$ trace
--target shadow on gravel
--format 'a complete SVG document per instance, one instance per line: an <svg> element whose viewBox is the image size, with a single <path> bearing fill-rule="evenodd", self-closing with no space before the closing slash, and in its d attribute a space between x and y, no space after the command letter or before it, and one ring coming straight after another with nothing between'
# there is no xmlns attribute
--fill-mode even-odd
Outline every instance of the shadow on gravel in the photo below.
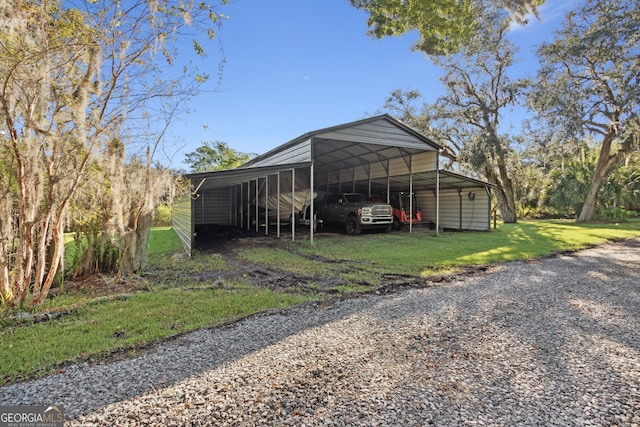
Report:
<svg viewBox="0 0 640 427"><path fill-rule="evenodd" d="M410 302L397 298L384 311L399 313L392 306L414 304L412 310L405 310L407 318L418 316L423 324L422 337L429 362L438 369L427 372L444 390L451 387L500 408L499 412L510 413L519 407L525 409L510 420L517 424L529 424L533 420L546 420L552 424L580 424L579 419L589 420L599 425L623 425L630 421L640 406L638 365L640 361L640 238L604 245L572 254L526 262L513 262L495 274L472 278L462 284L432 290L429 297ZM454 383L445 376L438 378L439 372L456 372ZM447 401L451 396L448 390L439 397ZM389 322L389 316L380 315L379 322ZM402 323L402 319L394 318L393 322Z"/></svg>
<svg viewBox="0 0 640 427"><path fill-rule="evenodd" d="M371 293L345 297L334 295L333 288L342 285L334 279L325 279L321 284L316 277L305 277L252 264L237 257L234 250L240 247L281 247L282 240L256 233L242 231L225 227L198 231L201 237L198 249L201 253L222 253L229 267L228 271L196 273L205 281L242 276L257 285L286 289L296 287L304 291L305 284L314 281L314 292L325 292L328 296L323 303L312 303L292 308L256 314L225 326L185 333L161 342L137 348L139 356L128 359L129 351L114 354L107 360L102 359L66 366L60 373L39 379L0 388L0 401L11 405L56 404L65 406L65 414L73 418L96 410L111 403L127 400L154 390L163 389L188 378L225 365L308 329L322 326L372 307L377 303L376 295L397 292L406 288L426 287L453 280L460 276L445 276L432 278L427 282L413 276L387 274L371 289ZM163 274L161 267L148 274ZM471 271L459 274L475 274ZM348 304L341 303L348 298Z"/></svg>
<svg viewBox="0 0 640 427"><path fill-rule="evenodd" d="M140 350L143 354L138 357L111 362L84 363L67 367L63 372L36 380L0 387L0 403L7 405L47 405L53 403L65 407L65 416L71 419L97 410L110 404L169 387L190 377L221 367L308 329L322 326L376 305L376 299L358 298L346 307L339 304L329 305L314 303L296 307L256 314L225 326L186 333Z"/></svg>

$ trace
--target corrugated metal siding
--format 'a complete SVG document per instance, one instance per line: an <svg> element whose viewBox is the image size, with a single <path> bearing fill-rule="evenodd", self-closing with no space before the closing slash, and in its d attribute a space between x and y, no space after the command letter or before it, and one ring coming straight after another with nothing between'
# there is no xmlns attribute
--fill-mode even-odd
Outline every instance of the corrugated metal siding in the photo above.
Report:
<svg viewBox="0 0 640 427"><path fill-rule="evenodd" d="M487 231L490 227L490 209L489 196L485 188L479 187L470 187L462 189L462 230L470 230ZM440 193L440 213L439 224L441 228L460 229L460 198L457 190L442 190ZM416 194L418 206L422 208L424 220L436 222L436 212L435 195L433 191L423 191ZM471 201L467 195L471 192L475 193L475 199Z"/></svg>
<svg viewBox="0 0 640 427"><path fill-rule="evenodd" d="M410 160L408 156L405 158L397 158L389 160L389 171L390 169L389 176L396 176L405 175L409 174L410 170L409 171Z"/></svg>
<svg viewBox="0 0 640 427"><path fill-rule="evenodd" d="M231 209L232 191L232 187L225 187L216 189L203 191L198 194L199 196L193 203L193 216L195 225L211 224L224 225L232 225L232 214Z"/></svg>
<svg viewBox="0 0 640 427"><path fill-rule="evenodd" d="M353 168L334 170L320 176L316 177L318 188L322 188L323 185L327 185L338 184L338 183L351 185L355 181L368 181L368 173L369 167L364 165Z"/></svg>
<svg viewBox="0 0 640 427"><path fill-rule="evenodd" d="M354 179L358 181L359 180L368 180L369 178L369 172L370 168L369 165L363 165L355 168L354 173Z"/></svg>
<svg viewBox="0 0 640 427"><path fill-rule="evenodd" d="M430 221L434 223L436 222L436 202L435 193L432 191L421 191L416 193L416 202L418 206L422 212L422 219L426 222Z"/></svg>
<svg viewBox="0 0 640 427"><path fill-rule="evenodd" d="M431 171L436 170L438 164L437 160L438 152L424 152L412 155L412 168L414 173L421 172Z"/></svg>
<svg viewBox="0 0 640 427"><path fill-rule="evenodd" d="M387 177L386 162L383 165L380 161L376 163L372 163L370 169L371 177L372 179L381 178L385 178Z"/></svg>
<svg viewBox="0 0 640 427"><path fill-rule="evenodd" d="M193 234L194 230L192 218L192 200L189 196L185 198L174 202L172 206L172 227L179 237L183 244L187 252L191 257L193 242Z"/></svg>
<svg viewBox="0 0 640 427"><path fill-rule="evenodd" d="M412 161L412 168L414 173L416 173L435 170L437 165L436 157L438 152L425 152L412 155L412 160L407 156L400 158L391 159L388 161L376 162L334 172L330 172L325 176L318 178L322 183L326 182L330 184L335 184L339 182L350 182L354 179L357 181L365 181L369 179L369 172L372 179L385 179L387 176L387 166L389 167L389 177L410 175L409 165Z"/></svg>
<svg viewBox="0 0 640 427"><path fill-rule="evenodd" d="M387 120L376 120L378 121L366 123L323 133L316 136L319 138L342 140L353 142L401 147L421 148L434 150L434 148L426 144L417 137L396 126Z"/></svg>
<svg viewBox="0 0 640 427"><path fill-rule="evenodd" d="M321 177L317 177L316 185L318 185L320 181L321 182L331 183L336 183L340 182L340 170L332 170L327 172L324 178L324 179Z"/></svg>
<svg viewBox="0 0 640 427"><path fill-rule="evenodd" d="M260 167L278 165L283 165L311 161L311 140L309 139L286 149L280 152L275 153L272 155L251 165L251 167Z"/></svg>

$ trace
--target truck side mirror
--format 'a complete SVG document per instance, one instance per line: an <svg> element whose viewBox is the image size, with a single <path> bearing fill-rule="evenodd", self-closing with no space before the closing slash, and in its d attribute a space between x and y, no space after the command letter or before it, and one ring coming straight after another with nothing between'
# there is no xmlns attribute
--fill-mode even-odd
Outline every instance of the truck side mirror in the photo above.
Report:
<svg viewBox="0 0 640 427"><path fill-rule="evenodd" d="M343 204L344 202L345 201L341 198L338 198L337 203L339 204Z"/></svg>

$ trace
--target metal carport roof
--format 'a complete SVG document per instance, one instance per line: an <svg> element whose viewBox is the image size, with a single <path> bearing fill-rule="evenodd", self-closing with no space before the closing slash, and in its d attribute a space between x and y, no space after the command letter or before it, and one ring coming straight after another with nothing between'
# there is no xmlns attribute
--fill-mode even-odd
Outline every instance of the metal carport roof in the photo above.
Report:
<svg viewBox="0 0 640 427"><path fill-rule="evenodd" d="M227 188L260 180L273 175L298 169L306 169L310 190L325 189L336 177L336 171L352 171L346 178L345 183L353 182L353 187L367 188L377 191L410 191L433 190L437 194L442 189L459 189L471 186L491 188L491 184L446 170L438 170L441 146L394 117L385 114L306 133L249 161L237 169L189 174L185 176L191 180L195 192ZM433 159L432 169L414 168L411 160L417 157ZM389 173L390 163L395 162L393 173ZM377 169L377 176L372 173L372 169ZM337 173L339 183L343 177Z"/></svg>
<svg viewBox="0 0 640 427"><path fill-rule="evenodd" d="M292 164L278 165L250 168L241 168L200 173L187 174L185 177L191 180L195 192L232 186L243 182L252 181L256 179L286 171L310 166L311 162L301 162Z"/></svg>
<svg viewBox="0 0 640 427"><path fill-rule="evenodd" d="M261 155L244 164L241 169L301 162L314 162L315 173L322 173L328 170L343 169L399 158L426 151L440 151L443 147L436 143L394 117L386 114L309 132L296 138Z"/></svg>
<svg viewBox="0 0 640 427"><path fill-rule="evenodd" d="M384 114L348 123L308 132L249 161L237 169L191 174L185 175L192 181L194 188L205 190L224 187L261 178L284 171L313 165L314 175L321 178L316 180L315 185L321 185L323 177L330 172L374 164L382 164L390 160L401 158L408 163L411 155L427 151L439 152L443 147L429 139L401 121L388 114ZM413 175L414 185L422 189L436 187L436 170ZM399 186L407 187L410 175L391 177L392 191L400 190ZM460 175L451 174L446 180L452 187L460 179L465 179Z"/></svg>
<svg viewBox="0 0 640 427"><path fill-rule="evenodd" d="M466 188L470 186L487 187L494 187L494 185L486 182L459 174L451 171L441 169L437 171L420 172L412 174L412 179L409 175L395 176L389 178L390 184L390 191L401 191L406 190L408 181L413 179L413 191L428 190L434 190L439 183L440 190L449 189L457 189Z"/></svg>
<svg viewBox="0 0 640 427"><path fill-rule="evenodd" d="M197 173L185 175L192 182L195 191L207 190L226 187L253 180L277 173L310 166L311 162L302 162L293 164L274 166L215 171L202 173ZM469 187L469 185L476 185L482 187L494 187L494 185L480 180L469 177L450 171L441 169L437 172L433 171L414 173L412 178L414 191L427 190L435 190L439 180L440 189L453 189ZM411 178L409 174L389 177L390 191L405 191Z"/></svg>

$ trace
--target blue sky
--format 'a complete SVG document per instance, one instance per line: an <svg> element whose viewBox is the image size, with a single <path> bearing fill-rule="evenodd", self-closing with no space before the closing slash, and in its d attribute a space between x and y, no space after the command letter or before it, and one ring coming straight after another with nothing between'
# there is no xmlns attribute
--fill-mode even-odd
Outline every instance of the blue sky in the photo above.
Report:
<svg viewBox="0 0 640 427"><path fill-rule="evenodd" d="M176 169L189 169L183 162L185 153L193 151L205 141L223 141L236 150L261 154L307 132L356 120L381 112L386 97L394 89L416 89L422 93L425 101L433 101L442 93L439 78L441 72L423 54L410 50L417 34L375 40L367 35L367 14L352 7L348 0L232 0L232 4L222 7L219 11L229 16L218 33L218 39L208 47L209 54L204 60L197 58L193 61L212 76L203 93L189 103L190 112L174 120L165 142L165 151L172 156L172 160L158 159ZM541 41L550 39L552 31L562 20L565 12L575 1L547 0L541 11L542 21L532 20L528 27L515 29L511 38L520 48L523 61L514 71L518 73L534 72L537 66L533 53ZM226 62L219 87L216 81L219 60L218 41L223 45ZM191 49L185 48L185 60Z"/></svg>

